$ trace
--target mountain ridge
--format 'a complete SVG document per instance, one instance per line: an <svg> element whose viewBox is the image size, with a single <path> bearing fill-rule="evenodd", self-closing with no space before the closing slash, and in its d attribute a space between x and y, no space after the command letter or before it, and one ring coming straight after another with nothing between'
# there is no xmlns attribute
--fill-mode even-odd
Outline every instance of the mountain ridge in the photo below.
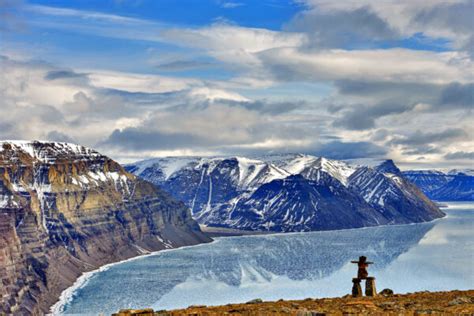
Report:
<svg viewBox="0 0 474 316"><path fill-rule="evenodd" d="M398 223L420 222L443 216L442 212L420 191L406 180L393 161L387 160L373 167L364 167L322 157L300 154L290 154L248 159L244 157L183 158L186 162L177 162L181 158L160 158L154 161L148 160L145 167L141 162L125 165L127 170L152 182L187 204L200 224L211 226L251 230L294 231L305 231L318 229L340 229ZM163 174L161 164L181 165L166 177L156 177L157 174ZM242 181L242 174L250 175L251 181ZM371 179L375 177L379 180L375 184ZM360 211L358 218L351 216ZM313 219L319 214L320 220Z"/></svg>

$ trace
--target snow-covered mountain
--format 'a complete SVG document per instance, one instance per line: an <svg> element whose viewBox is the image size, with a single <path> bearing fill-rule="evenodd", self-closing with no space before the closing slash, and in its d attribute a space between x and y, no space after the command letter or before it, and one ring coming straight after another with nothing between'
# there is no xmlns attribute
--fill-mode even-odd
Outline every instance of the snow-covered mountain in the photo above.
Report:
<svg viewBox="0 0 474 316"><path fill-rule="evenodd" d="M406 180L392 161L384 161L373 166L365 166L351 165L345 162L301 154L288 154L255 158L233 157L209 158L161 158L144 161L124 166L127 170L156 184L183 201L190 207L195 218L203 225L253 230L290 231L301 231L352 228L387 224L421 222L443 216L442 212L415 186Z"/></svg>
<svg viewBox="0 0 474 316"><path fill-rule="evenodd" d="M403 175L412 182L416 184L430 199L441 201L474 201L474 170L470 169L454 169L445 173L437 170L414 170L404 171Z"/></svg>

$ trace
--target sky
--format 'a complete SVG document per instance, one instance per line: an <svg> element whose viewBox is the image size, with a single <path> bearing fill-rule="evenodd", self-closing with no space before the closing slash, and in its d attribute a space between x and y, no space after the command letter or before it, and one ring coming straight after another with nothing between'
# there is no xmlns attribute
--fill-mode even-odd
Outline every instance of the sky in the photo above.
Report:
<svg viewBox="0 0 474 316"><path fill-rule="evenodd" d="M101 1L81 0L0 0L0 139L30 139L72 142L94 148L121 162L129 162L157 156L189 156L256 155L286 153L305 153L336 159L392 158L404 169L451 168L471 168L474 159L473 122L474 76L474 0L348 0L342 1L320 0L105 0Z"/></svg>

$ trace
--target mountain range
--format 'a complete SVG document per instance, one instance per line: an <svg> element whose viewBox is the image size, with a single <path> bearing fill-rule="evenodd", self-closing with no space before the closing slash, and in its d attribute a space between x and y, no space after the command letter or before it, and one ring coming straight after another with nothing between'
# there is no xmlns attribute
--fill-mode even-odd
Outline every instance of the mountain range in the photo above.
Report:
<svg viewBox="0 0 474 316"><path fill-rule="evenodd" d="M80 146L65 143L14 141L1 141L0 149L0 315L42 315L49 312L49 307L56 302L62 290L70 286L83 272L96 269L103 265L153 251L211 241L202 232L186 206L155 186L127 172L115 161L93 150Z"/></svg>
<svg viewBox="0 0 474 316"><path fill-rule="evenodd" d="M160 158L143 161L125 166L126 170L155 184L189 206L194 217L199 223L207 226L232 228L244 230L285 232L340 229L382 225L412 223L428 221L444 216L443 212L420 191L417 186L408 181L392 160L381 161L371 166L354 165L341 161L300 154L287 154L256 158L236 157L208 158L191 157L183 158Z"/></svg>
<svg viewBox="0 0 474 316"><path fill-rule="evenodd" d="M474 201L474 169L460 170L454 169L445 173L445 172L434 170L414 170L404 171L403 175L418 186L430 199L440 201Z"/></svg>

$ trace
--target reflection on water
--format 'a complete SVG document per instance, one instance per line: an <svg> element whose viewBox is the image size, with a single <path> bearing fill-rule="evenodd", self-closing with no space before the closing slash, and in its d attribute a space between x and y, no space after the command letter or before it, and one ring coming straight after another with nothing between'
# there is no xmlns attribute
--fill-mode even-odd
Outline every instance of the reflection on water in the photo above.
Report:
<svg viewBox="0 0 474 316"><path fill-rule="evenodd" d="M392 226L340 231L303 233L294 234L221 238L214 243L166 252L117 265L92 277L87 284L76 292L74 298L66 307L66 313L109 313L125 308L153 307L157 309L183 307L193 304L222 304L246 301L257 297L268 300L346 295L351 289L351 279L356 273L356 267L347 262L363 254L376 263L368 271L377 278L378 289L389 287L398 292L424 290L463 289L474 287L472 259L474 252L474 205L456 205L448 211L448 217L431 223L400 226Z"/></svg>

